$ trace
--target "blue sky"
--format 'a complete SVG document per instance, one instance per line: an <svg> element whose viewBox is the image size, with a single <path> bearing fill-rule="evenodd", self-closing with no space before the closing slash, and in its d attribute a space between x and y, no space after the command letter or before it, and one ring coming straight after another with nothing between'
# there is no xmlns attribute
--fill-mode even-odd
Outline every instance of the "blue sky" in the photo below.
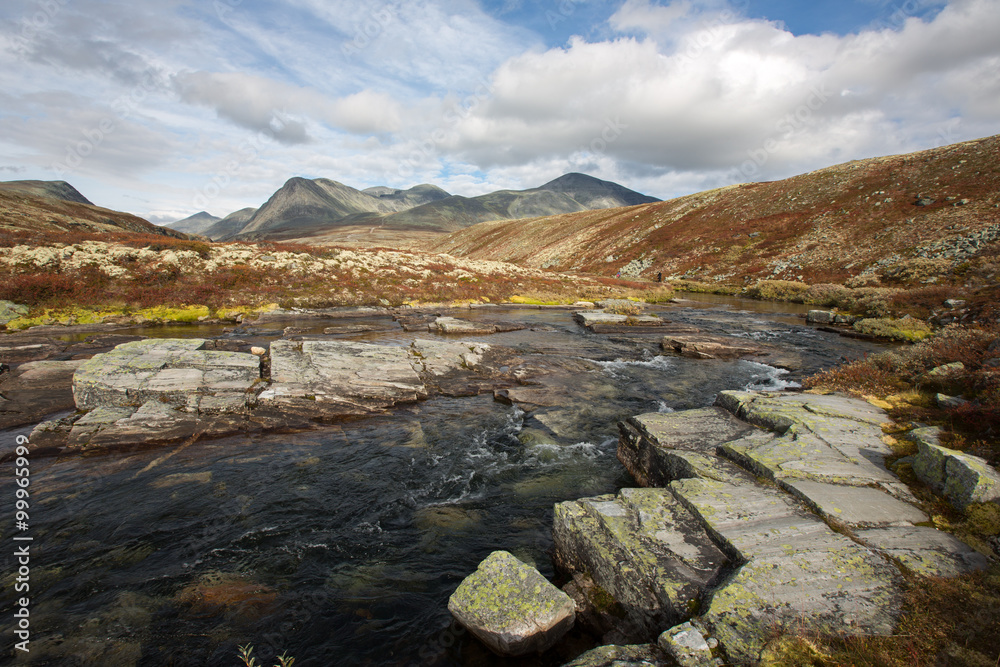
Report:
<svg viewBox="0 0 1000 667"><path fill-rule="evenodd" d="M259 206L290 176L329 177L356 187L434 183L458 195L536 186L570 171L586 172L664 198L745 181L777 179L853 159L923 149L1000 132L1000 6L997 0L853 0L809 2L786 0L545 0L394 0L370 2L343 0L6 0L0 8L0 179L68 180L99 205L133 212L158 222L178 219L203 209L220 216L246 206Z"/></svg>

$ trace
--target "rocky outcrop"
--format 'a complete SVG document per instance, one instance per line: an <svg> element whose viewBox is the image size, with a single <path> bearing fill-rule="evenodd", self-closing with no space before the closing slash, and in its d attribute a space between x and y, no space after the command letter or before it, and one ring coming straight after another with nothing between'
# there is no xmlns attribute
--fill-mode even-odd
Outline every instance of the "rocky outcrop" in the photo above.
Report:
<svg viewBox="0 0 1000 667"><path fill-rule="evenodd" d="M619 458L644 489L623 489L617 494L557 504L554 523L556 565L570 574L586 573L622 607L629 628L647 641L693 617L704 631L703 642L710 650L716 641L730 663L756 663L772 631L786 625L839 634L884 635L893 633L902 607L902 577L890 557L923 575L950 576L986 567L987 559L950 535L924 525L928 519L905 486L882 465L888 449L881 439L885 413L861 401L838 396L736 392L721 392L714 407L674 413L640 415L620 424ZM701 660L713 660L699 641Z"/></svg>
<svg viewBox="0 0 1000 667"><path fill-rule="evenodd" d="M713 655L713 649L717 648L719 642L713 638L706 638L701 629L690 622L686 622L664 632L659 637L657 641L658 646L680 667L721 667L723 661Z"/></svg>
<svg viewBox="0 0 1000 667"><path fill-rule="evenodd" d="M572 628L575 620L575 608L572 599L548 581L536 570L505 551L496 551L481 563L476 572L466 577L449 599L448 608L454 617L486 645L501 656L518 656L547 650Z"/></svg>
<svg viewBox="0 0 1000 667"><path fill-rule="evenodd" d="M87 412L40 424L32 433L31 444L37 454L56 454L83 451L107 451L278 429L304 429L326 421L379 412L399 403L421 400L434 393L453 395L475 395L505 381L503 376L479 370L491 347L478 342L417 340L409 347L378 345L339 340L277 340L270 345L269 377L261 377L264 349L235 352L223 348L255 349L245 345L199 339L152 339L127 342L85 361L25 364L8 381L16 383L23 372L45 373L72 372L72 401L66 406ZM0 404L1 410L17 406Z"/></svg>
<svg viewBox="0 0 1000 667"><path fill-rule="evenodd" d="M96 355L78 368L73 376L73 393L77 409L90 410L99 407L138 407L151 401L203 412L233 412L246 408L254 389L261 381L260 359L252 354L203 350L206 339L148 339L118 345L112 352Z"/></svg>
<svg viewBox="0 0 1000 667"><path fill-rule="evenodd" d="M984 459L941 446L939 438L941 430L931 427L913 430L909 435L918 445L918 453L913 464L913 469L919 479L937 492L949 499L957 508L962 509L973 503L990 502L1000 502L1000 473L988 465Z"/></svg>
<svg viewBox="0 0 1000 667"><path fill-rule="evenodd" d="M858 318L850 315L838 313L834 311L816 310L811 310L807 313L806 320L809 323L822 324L835 324L852 325Z"/></svg>

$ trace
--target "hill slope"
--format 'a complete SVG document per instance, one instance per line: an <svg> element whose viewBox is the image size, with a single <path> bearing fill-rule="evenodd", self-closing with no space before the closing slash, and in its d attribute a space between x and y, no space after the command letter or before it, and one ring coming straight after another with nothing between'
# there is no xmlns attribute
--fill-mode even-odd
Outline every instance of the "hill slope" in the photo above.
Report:
<svg viewBox="0 0 1000 667"><path fill-rule="evenodd" d="M50 237L84 233L97 234L122 232L158 235L186 239L186 234L170 229L158 226L131 214L107 209L88 203L54 197L52 193L83 197L70 185L55 181L56 189L42 188L33 191L48 193L44 196L34 196L22 190L0 186L0 234L8 235L16 239L40 241Z"/></svg>
<svg viewBox="0 0 1000 667"><path fill-rule="evenodd" d="M25 180L17 181L0 182L0 192L18 193L29 196L92 205L92 203L70 184L64 181L50 181Z"/></svg>
<svg viewBox="0 0 1000 667"><path fill-rule="evenodd" d="M591 211L525 221L487 222L459 231L429 245L431 249L457 256L513 262L527 266L655 279L659 274L741 284L764 278L796 279L812 283L842 281L865 272L871 273L895 266L897 271L907 271L906 262L940 261L954 265L983 252L1000 237L1000 135L917 153L857 161L775 182L736 185L666 201L610 211Z"/></svg>
<svg viewBox="0 0 1000 667"><path fill-rule="evenodd" d="M220 240L233 236L241 231L251 219L258 209L252 207L248 207L234 212L217 221L200 233L205 236L213 240Z"/></svg>

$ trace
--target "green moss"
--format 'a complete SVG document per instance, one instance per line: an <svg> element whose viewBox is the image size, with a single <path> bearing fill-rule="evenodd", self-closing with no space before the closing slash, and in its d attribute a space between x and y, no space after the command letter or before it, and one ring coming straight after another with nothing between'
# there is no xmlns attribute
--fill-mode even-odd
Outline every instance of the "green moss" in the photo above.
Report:
<svg viewBox="0 0 1000 667"><path fill-rule="evenodd" d="M564 305L572 303L573 301L565 299L559 300L546 300L538 298L515 295L509 298L510 303L526 305Z"/></svg>
<svg viewBox="0 0 1000 667"><path fill-rule="evenodd" d="M968 529L975 533L987 536L993 536L1000 535L1000 505L993 503L977 503L968 506L966 509L967 517L966 524Z"/></svg>
<svg viewBox="0 0 1000 667"><path fill-rule="evenodd" d="M801 282L778 280L765 280L757 283L745 291L745 295L757 299L776 301L788 301L803 302L811 286Z"/></svg>
<svg viewBox="0 0 1000 667"><path fill-rule="evenodd" d="M923 321L908 317L903 319L880 318L869 318L860 320L854 324L853 328L860 333L905 342L918 342L932 335L931 328Z"/></svg>

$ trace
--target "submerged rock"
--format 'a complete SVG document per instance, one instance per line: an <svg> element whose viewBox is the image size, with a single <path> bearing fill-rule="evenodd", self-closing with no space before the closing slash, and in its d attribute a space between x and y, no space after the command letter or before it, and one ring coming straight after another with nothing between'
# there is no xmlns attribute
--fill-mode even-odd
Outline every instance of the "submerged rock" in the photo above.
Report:
<svg viewBox="0 0 1000 667"><path fill-rule="evenodd" d="M762 355L768 352L759 344L747 344L744 340L723 336L699 335L676 336L664 338L662 344L663 349L676 351L683 356L699 359L733 359L747 356Z"/></svg>
<svg viewBox="0 0 1000 667"><path fill-rule="evenodd" d="M496 551L481 563L476 572L468 576L449 599L448 609L457 620L492 650L503 656L518 656L547 650L572 628L575 620L575 608L572 600L547 580L536 570L520 561L508 552Z"/></svg>
<svg viewBox="0 0 1000 667"><path fill-rule="evenodd" d="M0 429L4 429L37 422L48 415L64 410L71 410L75 406L71 388L73 375L84 360L74 361L36 361L22 364L13 371L3 373L0 377Z"/></svg>
<svg viewBox="0 0 1000 667"><path fill-rule="evenodd" d="M656 645L648 644L641 645L611 646L604 646L593 649L581 655L572 661L565 664L561 667L665 667L672 664Z"/></svg>

